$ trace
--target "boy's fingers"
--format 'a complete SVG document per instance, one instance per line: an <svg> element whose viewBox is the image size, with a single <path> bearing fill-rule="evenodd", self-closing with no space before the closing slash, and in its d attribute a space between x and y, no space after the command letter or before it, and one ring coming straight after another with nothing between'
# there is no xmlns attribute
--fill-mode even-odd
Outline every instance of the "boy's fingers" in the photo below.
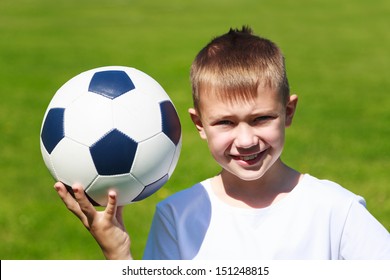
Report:
<svg viewBox="0 0 390 280"><path fill-rule="evenodd" d="M117 206L117 195L115 191L111 190L110 190L108 194L108 202L105 211L108 218L111 219L116 216Z"/></svg>
<svg viewBox="0 0 390 280"><path fill-rule="evenodd" d="M61 199L68 209L72 211L73 213L78 214L75 212L80 212L80 208L79 208L78 204L72 196L68 191L63 183L59 182L55 183L54 187L56 190Z"/></svg>
<svg viewBox="0 0 390 280"><path fill-rule="evenodd" d="M96 210L85 195L84 190L82 186L78 184L76 184L72 186L72 189L74 193L75 198L77 201L81 210L85 215L88 219L88 220L92 220L94 217L96 213Z"/></svg>
<svg viewBox="0 0 390 280"><path fill-rule="evenodd" d="M88 222L88 220L86 216L81 209L79 204L75 199L69 192L63 183L59 182L57 182L54 186L58 194L67 208L76 216L78 217L87 228L89 227Z"/></svg>

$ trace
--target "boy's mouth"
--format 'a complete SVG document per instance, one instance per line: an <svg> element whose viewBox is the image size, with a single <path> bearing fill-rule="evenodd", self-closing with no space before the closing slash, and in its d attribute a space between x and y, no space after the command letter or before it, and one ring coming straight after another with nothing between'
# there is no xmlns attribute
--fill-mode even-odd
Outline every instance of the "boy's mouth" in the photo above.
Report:
<svg viewBox="0 0 390 280"><path fill-rule="evenodd" d="M266 151L263 151L258 153L247 155L231 155L234 160L236 160L248 163L254 163L258 161L265 152Z"/></svg>
<svg viewBox="0 0 390 280"><path fill-rule="evenodd" d="M240 156L239 159L245 161L249 161L257 158L259 154L252 154L254 155L244 156Z"/></svg>

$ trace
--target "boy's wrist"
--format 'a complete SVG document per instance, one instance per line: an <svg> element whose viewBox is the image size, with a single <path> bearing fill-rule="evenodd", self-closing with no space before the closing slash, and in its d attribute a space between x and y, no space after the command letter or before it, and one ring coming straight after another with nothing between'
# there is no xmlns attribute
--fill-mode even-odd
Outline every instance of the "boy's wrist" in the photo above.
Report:
<svg viewBox="0 0 390 280"><path fill-rule="evenodd" d="M103 253L106 259L109 260L133 260L133 258L130 251L129 250L122 252L105 252L103 249Z"/></svg>

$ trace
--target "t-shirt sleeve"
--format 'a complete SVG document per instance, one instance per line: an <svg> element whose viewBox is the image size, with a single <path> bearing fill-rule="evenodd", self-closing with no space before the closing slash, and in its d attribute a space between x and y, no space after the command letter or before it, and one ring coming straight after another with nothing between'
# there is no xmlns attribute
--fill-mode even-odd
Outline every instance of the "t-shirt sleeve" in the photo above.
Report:
<svg viewBox="0 0 390 280"><path fill-rule="evenodd" d="M341 241L340 254L340 258L345 259L358 259L369 260L390 259L390 234L382 224L376 219L372 215L366 208L364 200L358 196L351 204L344 227Z"/></svg>
<svg viewBox="0 0 390 280"><path fill-rule="evenodd" d="M143 259L148 260L159 260L180 259L179 250L178 248L176 232L173 219L159 207L157 206L153 219L147 242L144 253Z"/></svg>
<svg viewBox="0 0 390 280"><path fill-rule="evenodd" d="M193 259L197 254L201 246L210 223L211 215L211 204L207 192L201 183L199 183L190 188L175 194L161 202L157 205L155 214L152 223L144 253L144 259L172 260L187 259Z"/></svg>

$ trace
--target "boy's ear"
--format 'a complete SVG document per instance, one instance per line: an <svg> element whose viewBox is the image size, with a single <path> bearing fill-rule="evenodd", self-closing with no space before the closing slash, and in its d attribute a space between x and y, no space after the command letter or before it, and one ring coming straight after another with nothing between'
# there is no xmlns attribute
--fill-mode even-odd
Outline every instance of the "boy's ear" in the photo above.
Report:
<svg viewBox="0 0 390 280"><path fill-rule="evenodd" d="M297 107L298 100L298 96L296 95L291 95L289 98L289 100L286 106L286 116L285 123L286 127L289 127L292 123L293 118Z"/></svg>
<svg viewBox="0 0 390 280"><path fill-rule="evenodd" d="M199 133L201 138L205 140L207 139L203 126L201 119L198 113L194 108L190 108L188 111L190 115L192 121L197 129Z"/></svg>

